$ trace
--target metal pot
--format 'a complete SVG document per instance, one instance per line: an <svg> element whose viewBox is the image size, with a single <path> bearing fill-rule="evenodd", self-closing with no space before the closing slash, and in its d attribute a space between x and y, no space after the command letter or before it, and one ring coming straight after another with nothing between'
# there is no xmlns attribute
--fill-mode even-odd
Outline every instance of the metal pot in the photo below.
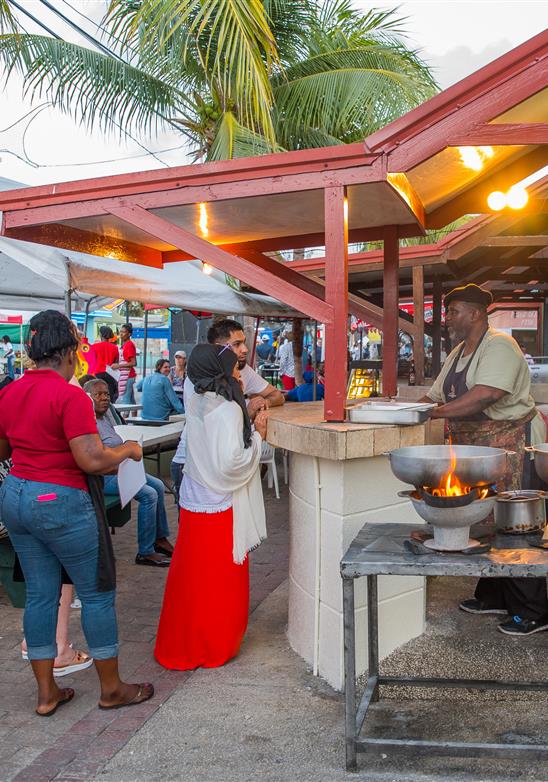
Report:
<svg viewBox="0 0 548 782"><path fill-rule="evenodd" d="M497 495L494 512L495 522L498 531L511 534L521 534L534 532L542 530L546 523L546 511L545 500L548 496L547 492L532 490L516 490L501 493Z"/></svg>
<svg viewBox="0 0 548 782"><path fill-rule="evenodd" d="M548 443L547 443L546 443L524 448L528 452L533 453L535 462L535 468L538 475L543 481L548 482Z"/></svg>
<svg viewBox="0 0 548 782"><path fill-rule="evenodd" d="M455 474L462 483L469 486L486 486L496 482L505 473L508 452L503 449L479 446L457 445L428 445L399 448L388 453L392 470L395 476L404 482L419 487L437 487L451 468L451 453L456 457Z"/></svg>

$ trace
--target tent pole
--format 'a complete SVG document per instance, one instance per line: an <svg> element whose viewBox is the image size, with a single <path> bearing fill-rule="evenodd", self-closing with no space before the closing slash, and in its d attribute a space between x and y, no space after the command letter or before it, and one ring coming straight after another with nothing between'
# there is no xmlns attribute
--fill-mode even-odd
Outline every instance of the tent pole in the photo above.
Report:
<svg viewBox="0 0 548 782"><path fill-rule="evenodd" d="M23 365L23 322L21 317L20 328L20 360L21 376L22 376L24 372Z"/></svg>
<svg viewBox="0 0 548 782"><path fill-rule="evenodd" d="M149 310L145 309L144 316L144 329L143 352L143 377L147 376L146 375L147 365L147 346L148 336L147 332L148 326L148 311Z"/></svg>
<svg viewBox="0 0 548 782"><path fill-rule="evenodd" d="M69 287L69 289L65 291L65 313L66 315L70 320L72 312L72 308L71 295L72 291Z"/></svg>
<svg viewBox="0 0 548 782"><path fill-rule="evenodd" d="M254 340L251 355L250 367L254 367L255 361L256 348L260 319L259 315L256 319L256 323L254 336Z"/></svg>

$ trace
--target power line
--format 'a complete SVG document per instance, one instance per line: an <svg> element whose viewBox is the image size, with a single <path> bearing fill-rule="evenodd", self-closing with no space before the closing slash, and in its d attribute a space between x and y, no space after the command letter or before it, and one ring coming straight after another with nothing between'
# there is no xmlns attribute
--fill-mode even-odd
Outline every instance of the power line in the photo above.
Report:
<svg viewBox="0 0 548 782"><path fill-rule="evenodd" d="M56 8L47 0L39 0L42 4L56 15L93 45L99 49L102 53L114 58L121 62L123 62L122 58L117 54L109 49L87 32Z"/></svg>
<svg viewBox="0 0 548 782"><path fill-rule="evenodd" d="M61 40L60 36L54 32L38 19L35 17L27 10L16 2L16 0L11 0L11 4L17 8L21 12L30 19L36 24L47 32L54 38Z"/></svg>

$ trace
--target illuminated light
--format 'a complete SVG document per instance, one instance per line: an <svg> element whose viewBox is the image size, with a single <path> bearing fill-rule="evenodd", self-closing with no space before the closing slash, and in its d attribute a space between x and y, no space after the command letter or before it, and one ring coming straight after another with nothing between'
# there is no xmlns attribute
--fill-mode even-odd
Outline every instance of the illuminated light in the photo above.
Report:
<svg viewBox="0 0 548 782"><path fill-rule="evenodd" d="M494 150L489 146L482 146L478 147L472 146L457 147L463 165L467 168L475 171L479 171L484 167L485 161L494 156Z"/></svg>
<svg viewBox="0 0 548 782"><path fill-rule="evenodd" d="M524 208L528 201L528 194L525 188L518 186L514 186L507 191L506 197L507 205L511 208L516 210Z"/></svg>
<svg viewBox="0 0 548 782"><path fill-rule="evenodd" d="M487 203L489 207L492 211L500 211L506 207L507 203L507 199L506 194L500 191L494 191L489 194L487 199Z"/></svg>
<svg viewBox="0 0 548 782"><path fill-rule="evenodd" d="M207 207L206 203L201 203L198 205L199 209L199 226L201 233L203 237L207 237L209 233L208 226L208 218Z"/></svg>
<svg viewBox="0 0 548 782"><path fill-rule="evenodd" d="M205 262L202 262L202 272L207 275L211 275L213 271L213 267L209 264Z"/></svg>
<svg viewBox="0 0 548 782"><path fill-rule="evenodd" d="M343 206L344 220L346 225L348 222L348 208L349 210L348 204L348 200L345 196L343 204Z"/></svg>

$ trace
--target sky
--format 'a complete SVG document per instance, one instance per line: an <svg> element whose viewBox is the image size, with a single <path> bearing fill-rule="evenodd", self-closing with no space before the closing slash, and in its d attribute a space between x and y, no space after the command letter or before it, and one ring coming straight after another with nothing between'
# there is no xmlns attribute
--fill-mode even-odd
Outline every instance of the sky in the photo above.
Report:
<svg viewBox="0 0 548 782"><path fill-rule="evenodd" d="M0 91L0 177L34 185L179 165L191 162L181 135L167 130L155 138L139 138L141 145L112 134L106 137L96 130L92 135L69 118L53 110L40 108L40 100L22 99L20 78L14 75ZM354 0L355 6L366 10L372 7L391 9L397 6L399 15L406 18L407 40L432 67L441 87L447 87L543 30L548 16L548 0L428 0L404 2L370 2ZM57 7L92 33L97 31L90 19L99 22L107 4L100 0L55 0ZM18 0L22 6L67 39L81 43L82 39L56 19L38 0ZM38 31L31 21L24 20L29 32ZM142 148L158 152L155 159ZM29 158L36 166L30 165L24 158Z"/></svg>

